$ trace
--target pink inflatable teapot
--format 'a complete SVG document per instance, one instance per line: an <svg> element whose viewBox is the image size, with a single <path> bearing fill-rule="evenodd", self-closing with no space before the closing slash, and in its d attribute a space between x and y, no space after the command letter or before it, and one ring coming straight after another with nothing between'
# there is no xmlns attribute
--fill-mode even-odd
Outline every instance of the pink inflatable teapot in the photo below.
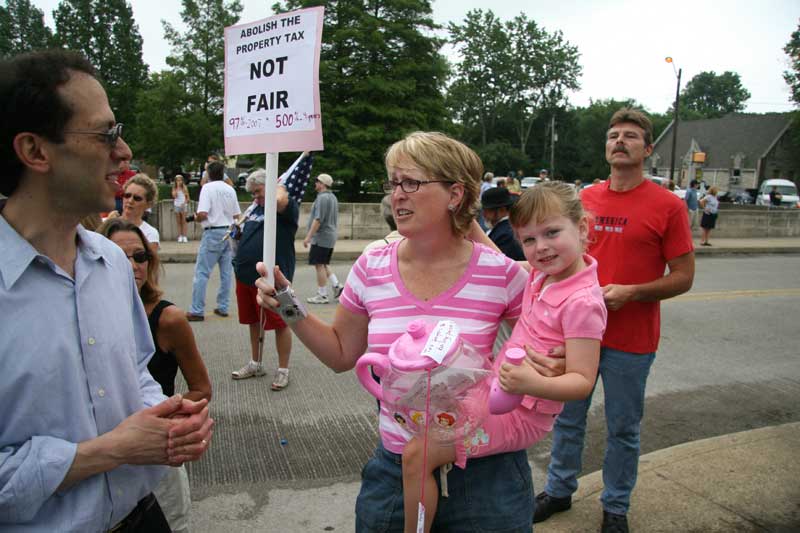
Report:
<svg viewBox="0 0 800 533"><path fill-rule="evenodd" d="M430 419L429 438L442 443L451 443L461 438L471 435L488 414L488 398L492 374L492 363L471 344L463 339L456 323L449 320L442 320L432 326L419 318L409 323L406 332L391 344L388 355L368 353L360 357L356 365L356 373L364 388L394 412L394 418L410 432L420 436L424 435L427 410ZM377 383L370 373L370 366L381 382Z"/></svg>

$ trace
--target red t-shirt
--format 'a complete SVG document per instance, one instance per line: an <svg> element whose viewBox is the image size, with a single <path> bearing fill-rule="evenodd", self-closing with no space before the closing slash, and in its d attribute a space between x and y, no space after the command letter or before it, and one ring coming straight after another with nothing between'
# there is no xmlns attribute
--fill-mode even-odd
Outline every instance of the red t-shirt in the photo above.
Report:
<svg viewBox="0 0 800 533"><path fill-rule="evenodd" d="M132 170L127 170L122 172L121 172L117 180L119 188L115 194L115 198L122 198L125 183L132 177L138 173Z"/></svg>
<svg viewBox="0 0 800 533"><path fill-rule="evenodd" d="M612 284L637 284L649 282L664 276L667 262L694 250L684 202L670 191L647 180L632 190L621 192L611 191L609 180L581 191L581 200L590 217L590 227L588 251L598 262L598 279L601 286ZM657 350L660 333L660 302L629 302L617 311L609 311L607 325L602 342L603 346L631 353L651 353Z"/></svg>

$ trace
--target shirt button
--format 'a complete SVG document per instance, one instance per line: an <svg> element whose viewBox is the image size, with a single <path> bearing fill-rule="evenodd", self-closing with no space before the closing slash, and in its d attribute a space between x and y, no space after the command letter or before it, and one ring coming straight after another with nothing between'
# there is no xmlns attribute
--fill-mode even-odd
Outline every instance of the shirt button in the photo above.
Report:
<svg viewBox="0 0 800 533"><path fill-rule="evenodd" d="M104 397L105 395L105 390L101 388L101 389L98 390L98 394L100 397Z"/></svg>
<svg viewBox="0 0 800 533"><path fill-rule="evenodd" d="M88 339L88 343L89 345L93 345L97 342L96 341L94 337L89 337Z"/></svg>

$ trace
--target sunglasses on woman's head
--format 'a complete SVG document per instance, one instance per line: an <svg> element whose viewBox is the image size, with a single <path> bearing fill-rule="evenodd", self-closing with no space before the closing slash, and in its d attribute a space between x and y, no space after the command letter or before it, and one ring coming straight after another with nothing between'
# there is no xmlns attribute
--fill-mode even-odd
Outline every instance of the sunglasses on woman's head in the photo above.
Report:
<svg viewBox="0 0 800 533"><path fill-rule="evenodd" d="M128 259L133 259L137 263L141 264L146 262L150 260L151 256L149 252L144 250L139 250L128 256L127 255Z"/></svg>
<svg viewBox="0 0 800 533"><path fill-rule="evenodd" d="M128 199L133 198L136 202L140 202L144 200L143 196L136 195L132 193L127 192L123 194L123 199Z"/></svg>

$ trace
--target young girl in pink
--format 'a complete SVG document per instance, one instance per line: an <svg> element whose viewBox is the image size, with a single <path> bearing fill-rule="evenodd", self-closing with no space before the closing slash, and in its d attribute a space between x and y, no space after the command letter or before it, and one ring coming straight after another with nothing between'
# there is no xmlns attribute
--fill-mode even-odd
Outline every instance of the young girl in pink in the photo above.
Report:
<svg viewBox="0 0 800 533"><path fill-rule="evenodd" d="M507 414L489 416L471 436L448 447L430 441L423 470L423 441L415 436L404 448L402 462L406 533L416 531L418 505L424 476L425 532L429 531L436 512L438 490L433 473L439 467L452 462L463 468L468 458L527 448L551 431L555 418L562 411L563 401L582 399L591 394L596 380L602 336L606 325L607 313L598 281L596 260L583 253L588 231L588 220L575 190L562 182L545 182L526 190L511 209L510 220L531 269L524 293L522 313L510 337L495 361L501 387L507 392L525 395L520 405ZM545 353L560 346L565 347L566 369L564 374L556 377L544 377L526 359L519 367L503 362L505 350L514 347Z"/></svg>

